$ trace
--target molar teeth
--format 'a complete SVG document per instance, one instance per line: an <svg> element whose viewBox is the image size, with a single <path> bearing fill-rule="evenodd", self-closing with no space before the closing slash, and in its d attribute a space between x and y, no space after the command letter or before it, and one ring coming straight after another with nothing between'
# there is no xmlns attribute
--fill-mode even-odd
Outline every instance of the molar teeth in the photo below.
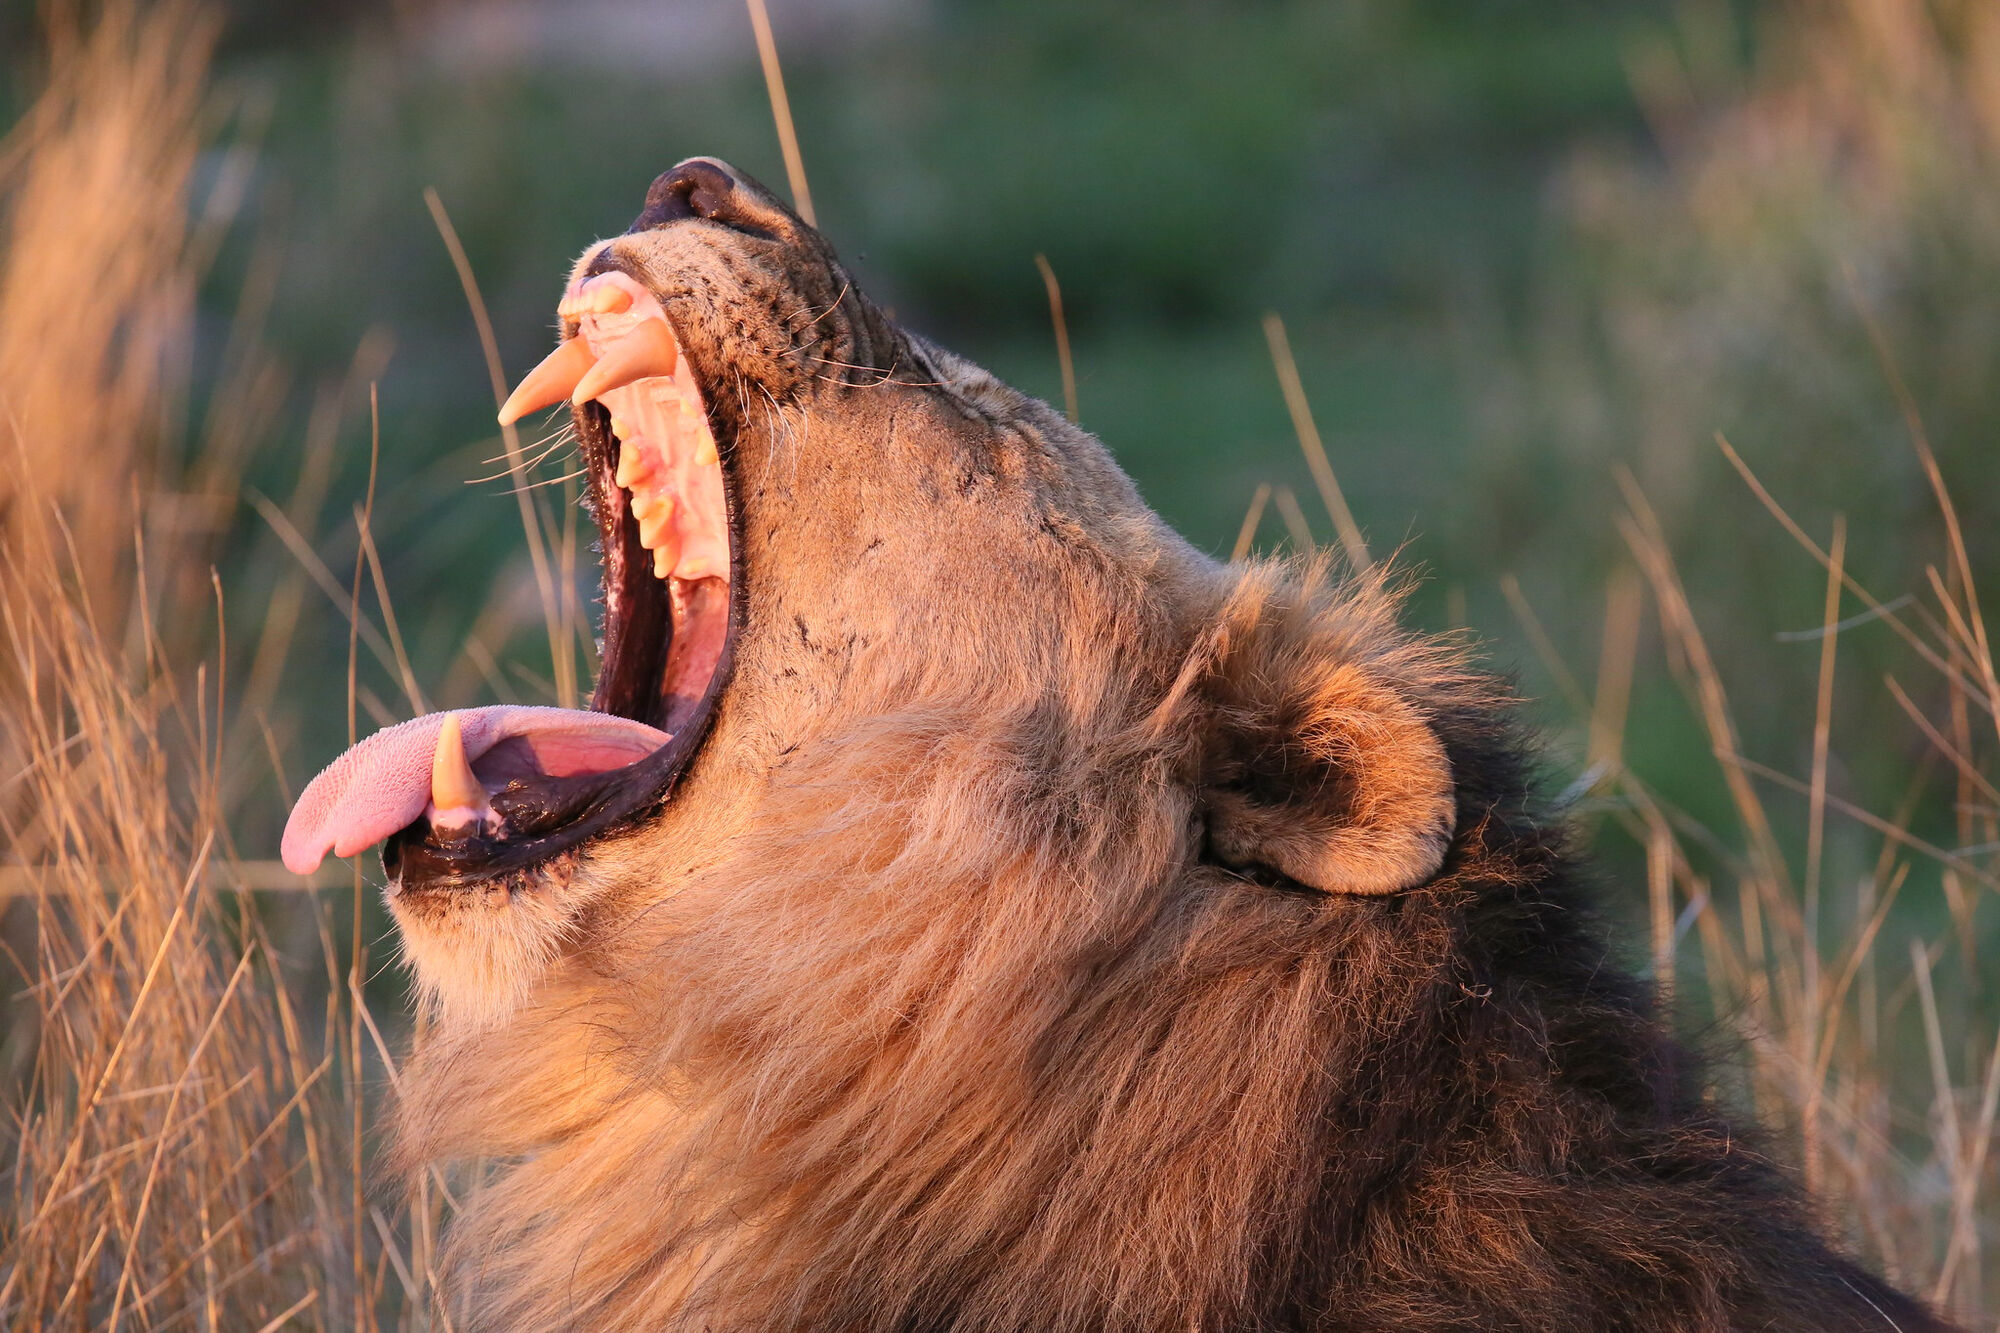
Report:
<svg viewBox="0 0 2000 1333"><path fill-rule="evenodd" d="M629 490L650 476L653 470L652 461L634 440L626 440L620 451L615 474L615 484Z"/></svg>
<svg viewBox="0 0 2000 1333"><path fill-rule="evenodd" d="M615 415L610 418L610 426L612 433L622 441L629 441L631 436L629 423Z"/></svg>
<svg viewBox="0 0 2000 1333"><path fill-rule="evenodd" d="M719 462L716 444L712 435L704 429L693 455L695 463L702 466L710 466Z"/></svg>
<svg viewBox="0 0 2000 1333"><path fill-rule="evenodd" d="M643 497L643 509L641 496L635 495L632 504L633 513L639 521L641 546L658 551L663 545L662 538L673 513L673 502L670 496Z"/></svg>
<svg viewBox="0 0 2000 1333"><path fill-rule="evenodd" d="M666 521L667 511L663 509L656 514L657 521L650 532L642 535L642 544L653 550L653 571L656 578L665 580L680 560L682 547L679 535Z"/></svg>

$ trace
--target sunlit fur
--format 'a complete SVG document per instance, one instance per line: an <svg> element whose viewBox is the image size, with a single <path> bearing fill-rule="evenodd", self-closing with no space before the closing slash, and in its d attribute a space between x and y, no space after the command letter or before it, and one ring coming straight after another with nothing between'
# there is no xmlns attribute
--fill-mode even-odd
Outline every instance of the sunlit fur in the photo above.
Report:
<svg viewBox="0 0 2000 1333"><path fill-rule="evenodd" d="M1093 440L1048 409L897 329L858 296L819 238L754 184L741 183L722 218L683 218L596 246L658 291L712 399L740 511L746 617L718 723L687 779L657 815L505 897L399 916L427 973L499 930L545 944L519 1004L495 1000L484 1023L444 1021L406 1072L400 1131L405 1166L484 1157L487 1171L452 1219L445 1278L455 1327L510 1330L1869 1329L1937 1327L1919 1308L1823 1245L1786 1179L1711 1107L1695 1071L1590 921L1559 825L1535 804L1505 692L1448 645L1400 630L1390 586L1336 581L1321 564L1219 567L1164 529ZM433 985L477 988L477 968Z"/></svg>
<svg viewBox="0 0 2000 1333"><path fill-rule="evenodd" d="M575 858L567 857L533 875L492 884L476 892L456 892L449 896L392 893L391 906L399 925L398 946L418 985L423 1003L439 1021L457 1028L485 1028L503 1021L532 995L534 986L575 939L575 917L564 874Z"/></svg>

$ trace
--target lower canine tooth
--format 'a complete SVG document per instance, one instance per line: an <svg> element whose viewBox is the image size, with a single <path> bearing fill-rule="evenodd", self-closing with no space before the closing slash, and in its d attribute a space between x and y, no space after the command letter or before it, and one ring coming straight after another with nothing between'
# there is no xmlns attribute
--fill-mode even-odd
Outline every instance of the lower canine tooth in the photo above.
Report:
<svg viewBox="0 0 2000 1333"><path fill-rule="evenodd" d="M477 818L490 812L486 790L473 771L464 747L460 722L456 713L446 715L435 745L431 786L431 803L438 811L450 817Z"/></svg>

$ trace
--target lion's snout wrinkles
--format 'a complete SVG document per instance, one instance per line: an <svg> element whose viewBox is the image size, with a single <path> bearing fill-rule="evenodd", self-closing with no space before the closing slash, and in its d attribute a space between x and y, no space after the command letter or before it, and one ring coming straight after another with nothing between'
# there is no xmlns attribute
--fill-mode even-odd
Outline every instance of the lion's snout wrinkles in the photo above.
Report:
<svg viewBox="0 0 2000 1333"><path fill-rule="evenodd" d="M1344 579L1325 560L1221 566L1164 527L1097 441L1052 410L892 321L862 294L827 243L759 184L700 157L656 178L633 228L584 252L565 295L566 322L658 311L665 331L627 358L641 384L692 376L729 518L726 658L695 731L623 816L590 825L554 860L467 891L398 900L406 948L446 1013L404 1078L398 1150L406 1168L483 1157L487 1175L453 1217L446 1276L455 1327L489 1329L881 1330L1838 1329L1936 1327L1920 1309L1822 1244L1783 1174L1747 1152L1594 924L1562 823L1539 802L1506 690L1451 645L1399 626L1395 575ZM647 583L669 530L627 449L651 429L589 394L573 409L606 542L606 672L599 707L677 733L673 684L701 618ZM529 387L534 401L586 380L578 353Z"/></svg>

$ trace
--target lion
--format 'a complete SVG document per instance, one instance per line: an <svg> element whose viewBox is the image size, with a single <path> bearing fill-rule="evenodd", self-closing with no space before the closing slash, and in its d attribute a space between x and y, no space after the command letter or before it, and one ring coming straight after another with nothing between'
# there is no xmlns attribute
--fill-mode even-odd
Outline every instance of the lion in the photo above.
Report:
<svg viewBox="0 0 2000 1333"><path fill-rule="evenodd" d="M603 564L603 654L591 710L494 707L421 717L358 745L301 796L283 850L296 869L382 843L389 904L435 1025L402 1078L396 1160L407 1171L484 1160L451 1223L442 1279L458 1329L904 1330L1944 1329L1943 1322L1826 1243L1788 1176L1718 1112L1645 986L1615 963L1561 821L1540 802L1507 689L1450 643L1400 627L1396 577L1337 575L1323 560L1218 564L1165 526L1098 442L1058 413L899 325L862 295L825 240L761 185L716 159L692 158L655 179L633 228L584 251L563 293L560 345L508 401L502 420L567 403L587 469Z"/></svg>

